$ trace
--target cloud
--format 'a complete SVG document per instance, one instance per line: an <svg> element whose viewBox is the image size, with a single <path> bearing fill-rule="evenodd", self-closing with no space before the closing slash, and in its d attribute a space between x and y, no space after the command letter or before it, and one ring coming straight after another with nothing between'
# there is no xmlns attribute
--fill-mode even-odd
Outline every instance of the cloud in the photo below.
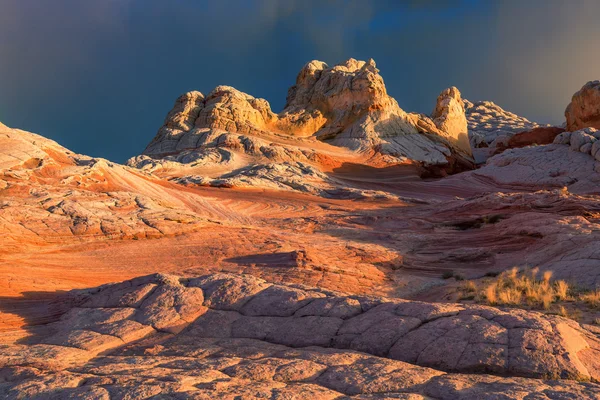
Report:
<svg viewBox="0 0 600 400"><path fill-rule="evenodd" d="M600 28L598 17L600 13L600 2L593 0L541 0L519 1L499 1L493 33L495 39L490 44L495 49L486 66L489 72L486 78L480 74L479 79L488 87L487 91L492 98L507 105L533 119L555 123L564 122L563 113L573 93L589 80L600 79L600 54L597 50Z"/></svg>
<svg viewBox="0 0 600 400"><path fill-rule="evenodd" d="M431 112L437 95L445 88L455 84L470 100L492 100L509 110L541 122L562 123L562 114L570 96L589 79L596 79L600 54L595 49L600 27L595 20L600 13L600 3L595 0L541 0L488 2L473 0L416 0L367 2L363 0L101 0L2 0L0 4L0 119L7 124L42 133L79 152L106 157L121 161L139 152L151 138L178 94L188 90L208 91L222 83L270 100L274 110L282 109L287 89L308 60L319 59L331 65L351 57L362 59L375 58L384 78L389 92L406 111Z"/></svg>

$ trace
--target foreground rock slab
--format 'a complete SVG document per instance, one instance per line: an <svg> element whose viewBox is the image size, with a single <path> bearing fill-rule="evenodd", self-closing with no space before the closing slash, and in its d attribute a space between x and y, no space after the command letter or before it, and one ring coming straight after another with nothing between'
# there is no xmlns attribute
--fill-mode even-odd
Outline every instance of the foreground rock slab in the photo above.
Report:
<svg viewBox="0 0 600 400"><path fill-rule="evenodd" d="M137 398L249 398L287 399L300 398L331 399L353 398L460 399L521 399L534 394L543 399L582 398L600 398L600 385L584 382L600 379L600 342L594 334L578 324L564 318L517 310L501 310L489 307L428 303L342 294L314 288L271 284L261 279L245 275L213 274L195 278L154 275L74 293L78 305L24 343L0 347L0 398L77 398L90 399Z"/></svg>

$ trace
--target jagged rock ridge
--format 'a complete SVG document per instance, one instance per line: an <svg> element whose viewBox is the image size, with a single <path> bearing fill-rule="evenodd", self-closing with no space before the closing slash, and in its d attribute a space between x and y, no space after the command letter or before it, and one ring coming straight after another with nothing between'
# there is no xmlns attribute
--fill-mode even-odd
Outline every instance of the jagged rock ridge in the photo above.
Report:
<svg viewBox="0 0 600 400"><path fill-rule="evenodd" d="M210 145L211 130L275 139L280 135L299 138L312 137L339 146L363 153L377 151L397 158L414 160L432 164L445 164L447 156L455 152L470 156L470 148L466 142L466 124L459 91L455 87L441 93L432 119L423 115L405 113L387 93L381 76L372 59L367 62L351 59L330 69L324 62L312 61L305 65L297 77L296 84L289 89L286 106L280 114L274 114L265 100L257 99L228 86L219 86L205 97L199 92L189 92L180 97L153 141L147 147L143 154L155 157Z"/></svg>

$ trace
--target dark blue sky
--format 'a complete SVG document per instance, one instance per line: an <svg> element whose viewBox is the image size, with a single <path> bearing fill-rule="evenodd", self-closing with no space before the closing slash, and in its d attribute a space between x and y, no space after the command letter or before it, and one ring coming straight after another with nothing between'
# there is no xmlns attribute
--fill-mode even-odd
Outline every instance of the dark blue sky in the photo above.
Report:
<svg viewBox="0 0 600 400"><path fill-rule="evenodd" d="M276 113L283 107L288 87L293 84L300 68L310 59L320 59L332 65L350 57L376 60L390 93L406 111L430 112L440 91L453 84L470 100L493 100L505 108L539 122L561 123L571 95L588 80L600 79L598 41L600 37L600 2L596 0L420 0L405 1L325 0L25 0L0 0L0 120L7 125L39 133L77 152L122 162L141 151L154 135L178 95L192 89L206 93L219 84L228 84L257 97L267 98Z"/></svg>

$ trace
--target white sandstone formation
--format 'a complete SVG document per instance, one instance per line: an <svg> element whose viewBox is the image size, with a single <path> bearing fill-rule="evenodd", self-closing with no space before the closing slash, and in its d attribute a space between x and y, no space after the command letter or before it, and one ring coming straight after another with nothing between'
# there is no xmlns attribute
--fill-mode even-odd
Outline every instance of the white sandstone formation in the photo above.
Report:
<svg viewBox="0 0 600 400"><path fill-rule="evenodd" d="M391 163L413 161L429 165L446 165L449 157L462 158L468 162L471 152L466 140L466 122L460 94L456 88L447 89L439 96L432 120L425 115L408 114L401 109L395 100L388 95L382 78L373 60L366 62L351 59L331 68L322 62L312 61L306 64L298 75L295 85L289 89L285 108L279 115L272 112L266 100L258 99L227 86L219 86L205 97L199 92L189 92L179 98L156 136L144 151L144 156L132 159L128 164L140 167L153 163L163 164L160 159L186 164L185 159L194 151L193 160L221 158L213 152L218 148L228 161L247 156L260 157L261 162L305 162L304 156L295 157L303 147L314 148L315 139L337 147L351 150L353 157L369 158L376 154L384 155ZM291 153L283 160L274 160L272 152L263 150L275 145L286 147L281 151Z"/></svg>
<svg viewBox="0 0 600 400"><path fill-rule="evenodd" d="M460 91L454 86L443 91L438 98L435 110L432 115L435 124L445 137L450 141L457 144L458 147L467 154L471 154L471 147L469 143L467 121L464 106Z"/></svg>
<svg viewBox="0 0 600 400"><path fill-rule="evenodd" d="M473 103L465 99L464 104L469 131L473 148L486 147L495 147L493 144L495 140L505 140L516 133L532 129L540 126L538 123L532 122L525 118L503 109L491 101L482 101Z"/></svg>

